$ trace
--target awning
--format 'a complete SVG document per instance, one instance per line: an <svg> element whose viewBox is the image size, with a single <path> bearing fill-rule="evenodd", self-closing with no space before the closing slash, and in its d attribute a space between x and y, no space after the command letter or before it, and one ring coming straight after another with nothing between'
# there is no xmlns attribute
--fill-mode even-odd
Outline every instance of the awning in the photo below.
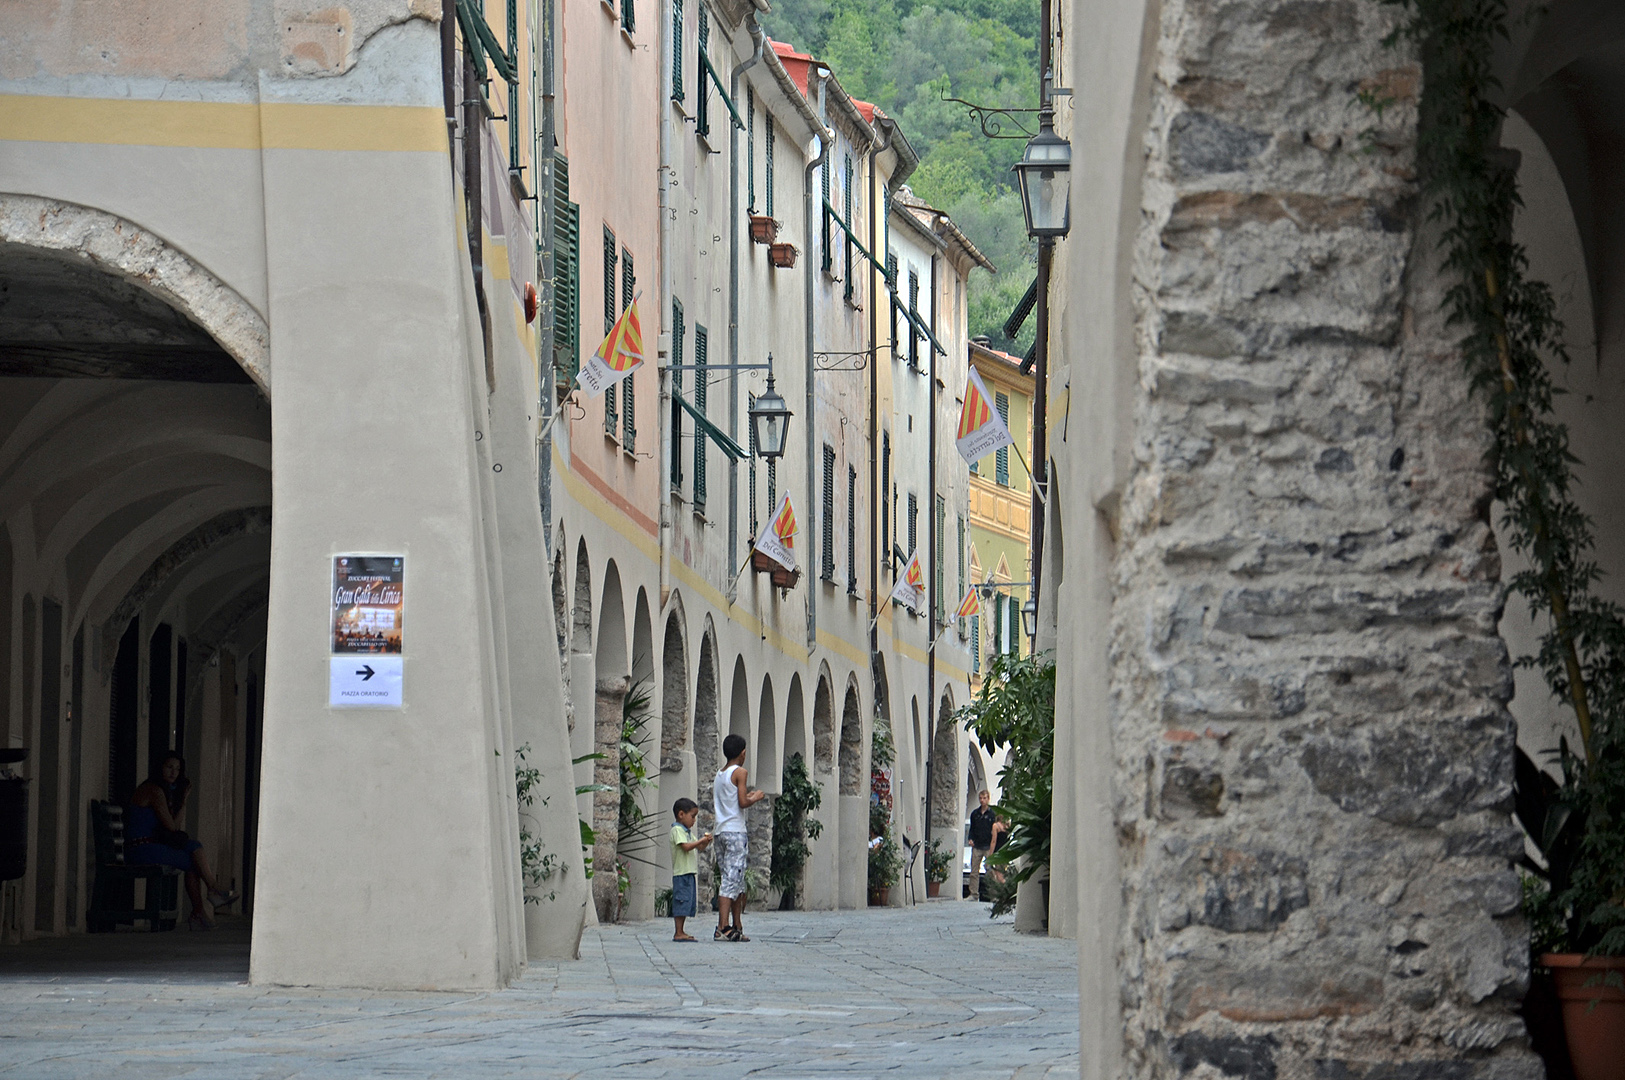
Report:
<svg viewBox="0 0 1625 1080"><path fill-rule="evenodd" d="M750 454L713 423L696 407L674 388L672 392L673 398L695 421L698 433L714 441L734 462L748 459Z"/></svg>

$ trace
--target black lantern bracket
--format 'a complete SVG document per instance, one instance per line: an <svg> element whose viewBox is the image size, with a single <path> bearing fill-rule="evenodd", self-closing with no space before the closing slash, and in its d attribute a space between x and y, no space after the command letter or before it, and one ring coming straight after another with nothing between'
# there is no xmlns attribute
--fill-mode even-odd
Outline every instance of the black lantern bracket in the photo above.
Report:
<svg viewBox="0 0 1625 1080"><path fill-rule="evenodd" d="M1037 134L1036 119L1042 110L1042 106L1029 108L1002 108L986 106L964 99L943 94L941 100L964 107L971 119L980 126L983 136L990 139L1018 140L1031 138ZM1046 91L1049 97L1072 96L1072 88L1051 88ZM1005 125L1016 128L1016 133L1005 133ZM1032 129L1028 129L1027 123L1035 124Z"/></svg>

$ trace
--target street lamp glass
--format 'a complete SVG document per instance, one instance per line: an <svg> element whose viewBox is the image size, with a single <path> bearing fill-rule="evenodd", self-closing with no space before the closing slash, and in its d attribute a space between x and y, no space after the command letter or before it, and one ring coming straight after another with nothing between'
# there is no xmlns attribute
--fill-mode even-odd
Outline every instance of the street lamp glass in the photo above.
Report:
<svg viewBox="0 0 1625 1080"><path fill-rule="evenodd" d="M1035 637L1037 626L1037 607L1035 599L1029 597L1020 610L1026 635L1030 638Z"/></svg>
<svg viewBox="0 0 1625 1080"><path fill-rule="evenodd" d="M786 446L789 421L792 415L783 398L775 392L773 373L769 371L767 389L764 394L756 398L749 412L758 456L767 459L778 458L783 454Z"/></svg>
<svg viewBox="0 0 1625 1080"><path fill-rule="evenodd" d="M1051 118L1047 113L1041 117L1041 131L1028 142L1021 160L1014 167L1018 177L1027 230L1032 237L1063 237L1069 231L1069 200L1071 147L1069 142L1055 134Z"/></svg>

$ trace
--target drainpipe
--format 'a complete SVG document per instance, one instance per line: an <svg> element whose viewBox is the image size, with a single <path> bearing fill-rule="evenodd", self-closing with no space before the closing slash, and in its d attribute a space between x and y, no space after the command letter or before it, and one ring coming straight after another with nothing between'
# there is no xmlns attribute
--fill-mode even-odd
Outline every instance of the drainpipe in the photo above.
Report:
<svg viewBox="0 0 1625 1080"><path fill-rule="evenodd" d="M807 508L811 520L812 493L816 490L816 458L817 440L814 374L814 290L811 247L817 219L813 179L815 171L827 163L833 141L833 134L827 126L825 103L825 68L809 65L809 82L817 79L818 113L821 129L818 133L820 148L818 155L804 169L804 244L807 249L807 262L804 274L804 358L807 419L803 426L806 432ZM817 586L809 576L807 618L808 650L815 648L817 623L816 608Z"/></svg>
<svg viewBox="0 0 1625 1080"><path fill-rule="evenodd" d="M671 322L673 308L672 267L673 189L676 179L673 157L673 133L672 106L669 99L674 59L668 50L672 37L671 4L661 5L661 50L665 59L661 67L662 84L657 95L660 105L658 189L659 207L659 315L656 325L667 327L668 342L674 328ZM670 564L673 528L670 480L672 473L671 417L674 373L664 370L657 372L659 379L660 444L656 454L659 470L659 513L658 546L659 601L663 608L670 587ZM682 362L668 351L666 364Z"/></svg>
<svg viewBox="0 0 1625 1080"><path fill-rule="evenodd" d="M878 548L879 499L886 497L879 492L878 459L880 438L878 428L878 308L880 288L872 288L869 297L869 406L868 429L869 451L869 526L871 531L868 603L871 678L878 690L879 633L877 616L880 560L890 556ZM885 266L886 254L877 245L880 216L884 216L886 205L878 200L878 157L891 147L893 129L877 117L875 127L878 137L869 154L869 245L871 253ZM871 282L877 280L875 267L870 265ZM882 273L878 279L882 288L885 283Z"/></svg>
<svg viewBox="0 0 1625 1080"><path fill-rule="evenodd" d="M928 683L928 709L925 762L925 818L922 831L926 851L930 851L932 805L935 739L937 722L936 679L936 650L939 635L938 606L941 600L938 594L937 574L939 537L936 528L937 506L938 398L937 377L938 351L934 342L938 336L937 305L939 255L932 254L929 282L929 322L933 340L928 346L930 360L928 372L928 489L932 493L928 523L929 597L928 601L930 637L927 653Z"/></svg>
<svg viewBox="0 0 1625 1080"><path fill-rule="evenodd" d="M738 338L739 324L740 196L739 127L730 116L728 122L730 137L730 207L728 223L729 243L729 319L728 334L729 364L735 365L730 384L729 434L738 443L740 434L738 429L740 384L737 367L740 363ZM738 87L741 75L761 61L765 46L765 35L752 12L746 16L746 28L754 45L751 56L733 68L730 74L729 93L736 103L739 99ZM738 547L739 498L738 462L729 457L729 509L727 566L736 566ZM738 575L729 584L728 597L730 604L737 594Z"/></svg>

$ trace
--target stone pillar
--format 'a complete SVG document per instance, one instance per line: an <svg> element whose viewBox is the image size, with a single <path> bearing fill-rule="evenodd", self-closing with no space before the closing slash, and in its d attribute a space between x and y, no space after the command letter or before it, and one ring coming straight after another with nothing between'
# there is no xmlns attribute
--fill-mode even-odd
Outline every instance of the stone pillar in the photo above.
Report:
<svg viewBox="0 0 1625 1080"><path fill-rule="evenodd" d="M1382 43L1401 13L1374 0L1303 4L1164 0L1154 41L1132 303L1137 357L1133 457L1118 519L1111 652L1123 912L1118 959L1129 1076L1539 1077L1516 1010L1527 983L1527 941L1512 864L1523 846L1510 818L1513 733L1507 653L1497 633L1499 563L1490 529L1485 425L1440 312L1443 286L1414 177L1419 63ZM1392 100L1380 120L1355 99L1362 88Z"/></svg>
<svg viewBox="0 0 1625 1080"><path fill-rule="evenodd" d="M609 787L593 793L593 828L595 832L593 893L599 921L614 922L618 913L617 875L615 866L618 844L620 743L625 699L630 688L630 676L599 677L596 684L594 752L604 755L593 763L593 783Z"/></svg>

